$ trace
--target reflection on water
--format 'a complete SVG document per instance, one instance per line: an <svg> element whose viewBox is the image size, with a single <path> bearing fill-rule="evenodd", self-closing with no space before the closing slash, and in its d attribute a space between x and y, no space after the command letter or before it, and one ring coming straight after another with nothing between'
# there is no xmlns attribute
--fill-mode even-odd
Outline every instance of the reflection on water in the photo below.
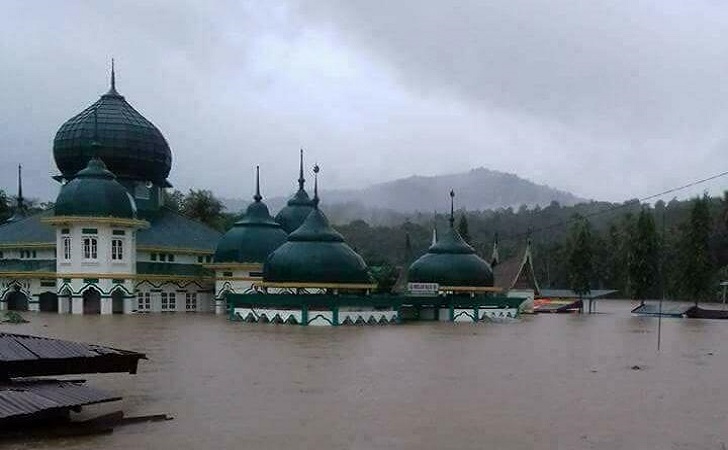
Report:
<svg viewBox="0 0 728 450"><path fill-rule="evenodd" d="M728 322L672 319L663 319L661 353L656 353L656 319L629 316L630 302L601 302L598 315L543 315L505 324L414 323L400 326L323 328L231 323L220 317L189 314L98 317L76 317L28 313L29 324L0 326L5 331L31 333L104 344L146 352L150 361L141 361L139 375L90 375L91 384L123 395L126 414L170 413L174 421L122 427L109 436L11 444L12 448L115 449L282 449L383 449L721 449L722 442L728 446L728 351L721 351L721 342L728 342Z"/></svg>

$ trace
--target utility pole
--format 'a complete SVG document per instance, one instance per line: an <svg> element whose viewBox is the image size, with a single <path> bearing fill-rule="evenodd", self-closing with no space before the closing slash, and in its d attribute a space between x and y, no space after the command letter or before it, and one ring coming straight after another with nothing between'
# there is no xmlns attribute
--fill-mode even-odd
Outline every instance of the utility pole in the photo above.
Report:
<svg viewBox="0 0 728 450"><path fill-rule="evenodd" d="M661 292L658 309L658 319L657 342L657 352L659 352L661 347L661 329L662 313L663 301L665 297L665 287L666 283L665 268L665 249L666 245L665 226L665 213L666 205L662 212L662 242L660 256Z"/></svg>

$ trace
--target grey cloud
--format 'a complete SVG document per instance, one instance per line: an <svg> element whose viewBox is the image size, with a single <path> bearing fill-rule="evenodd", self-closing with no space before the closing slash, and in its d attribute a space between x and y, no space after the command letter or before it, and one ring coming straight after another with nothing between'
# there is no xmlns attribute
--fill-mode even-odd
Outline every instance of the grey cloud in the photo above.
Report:
<svg viewBox="0 0 728 450"><path fill-rule="evenodd" d="M584 196L615 200L652 193L713 172L725 164L728 92L721 84L726 67L728 8L717 2L659 2L536 0L463 1L448 3L430 1L326 0L183 2L169 0L152 2L8 2L0 19L0 130L0 144L6 164L0 166L0 187L14 191L14 162L23 162L32 181L25 191L51 199L57 189L48 176L56 171L51 156L52 139L59 124L95 100L107 87L109 57L116 56L119 88L129 101L163 131L174 151L173 183L180 188L209 188L226 197L252 195L252 167L261 163L266 195L289 194L295 185L298 146L307 147L309 161L322 164L322 186L351 187L416 174L451 173L481 166L510 172ZM708 187L715 190L726 184L721 180Z"/></svg>
<svg viewBox="0 0 728 450"><path fill-rule="evenodd" d="M728 49L724 34L728 26L728 9L721 3L665 1L646 2L597 0L586 2L566 0L471 0L458 2L361 0L342 2L331 0L299 0L297 10L305 19L335 27L342 39L364 50L373 51L398 70L403 85L415 89L453 92L464 100L558 121L571 126L589 126L594 133L627 130L640 136L658 134L666 129L689 132L695 128L706 129L719 116L725 117L724 108L727 92L723 87L728 61L723 57Z"/></svg>

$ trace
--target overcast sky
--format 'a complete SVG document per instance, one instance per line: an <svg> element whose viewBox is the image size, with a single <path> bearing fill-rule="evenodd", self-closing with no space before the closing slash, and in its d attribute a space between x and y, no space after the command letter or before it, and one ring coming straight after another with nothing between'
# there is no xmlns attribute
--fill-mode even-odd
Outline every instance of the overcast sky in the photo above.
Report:
<svg viewBox="0 0 728 450"><path fill-rule="evenodd" d="M117 58L117 88L133 106L161 129L173 150L172 184L179 189L208 188L224 198L252 196L254 165L261 164L264 195L289 195L296 187L298 147L306 148L308 164L320 163L323 188L359 187L414 174L427 175L464 171L481 166L517 175L586 197L616 201L648 195L728 170L728 4L718 0L520 0L398 1L394 0L126 1L54 1L4 0L0 19L0 187L15 193L16 164L25 165L27 196L54 198L58 188L49 176L58 173L52 158L52 140L59 126L107 91L110 57ZM728 176L680 194L717 193L728 187Z"/></svg>

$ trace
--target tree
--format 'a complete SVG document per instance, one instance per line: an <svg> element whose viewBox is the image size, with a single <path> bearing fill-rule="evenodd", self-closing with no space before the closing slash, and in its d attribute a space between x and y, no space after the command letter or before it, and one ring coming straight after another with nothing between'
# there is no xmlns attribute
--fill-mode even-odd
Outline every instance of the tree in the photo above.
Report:
<svg viewBox="0 0 728 450"><path fill-rule="evenodd" d="M4 190L0 190L0 224L4 223L12 214L12 211L10 207L10 200L7 196Z"/></svg>
<svg viewBox="0 0 728 450"><path fill-rule="evenodd" d="M211 227L216 228L221 230L225 228L226 222L226 218L223 212L225 208L221 201L214 196L210 190L190 190L181 203L180 208L180 213L186 217L206 224Z"/></svg>
<svg viewBox="0 0 728 450"><path fill-rule="evenodd" d="M679 268L681 272L680 287L683 294L694 299L695 305L701 300L708 298L711 292L711 286L713 265L711 259L709 244L711 229L711 222L709 206L710 200L705 194L702 198L695 199L691 209L689 221L681 227L681 236L679 253L681 263Z"/></svg>
<svg viewBox="0 0 728 450"><path fill-rule="evenodd" d="M163 190L163 202L165 206L172 210L177 212L181 212L182 207L185 197L184 193L176 189L170 192L171 191Z"/></svg>
<svg viewBox="0 0 728 450"><path fill-rule="evenodd" d="M638 217L637 222L632 234L629 238L628 244L627 267L629 275L629 291L632 297L642 302L651 296L655 297L659 276L659 242L653 217L644 207Z"/></svg>
<svg viewBox="0 0 728 450"><path fill-rule="evenodd" d="M577 216L575 222L572 226L571 231L568 262L569 268L569 283L572 290L581 297L591 291L590 287L593 270L593 255L591 227L589 221L581 216Z"/></svg>
<svg viewBox="0 0 728 450"><path fill-rule="evenodd" d="M604 271L602 275L602 279L606 288L618 290L626 294L627 273L626 269L627 253L627 238L625 235L625 228L620 224L612 223L606 233L606 237L604 241L603 253L600 258L603 258Z"/></svg>
<svg viewBox="0 0 728 450"><path fill-rule="evenodd" d="M457 227L457 230L460 235L466 242L470 243L471 239L469 231L468 222L465 214L461 214Z"/></svg>
<svg viewBox="0 0 728 450"><path fill-rule="evenodd" d="M377 286L376 291L378 293L390 293L398 278L399 272L395 267L387 263L375 266L370 266L370 273Z"/></svg>

